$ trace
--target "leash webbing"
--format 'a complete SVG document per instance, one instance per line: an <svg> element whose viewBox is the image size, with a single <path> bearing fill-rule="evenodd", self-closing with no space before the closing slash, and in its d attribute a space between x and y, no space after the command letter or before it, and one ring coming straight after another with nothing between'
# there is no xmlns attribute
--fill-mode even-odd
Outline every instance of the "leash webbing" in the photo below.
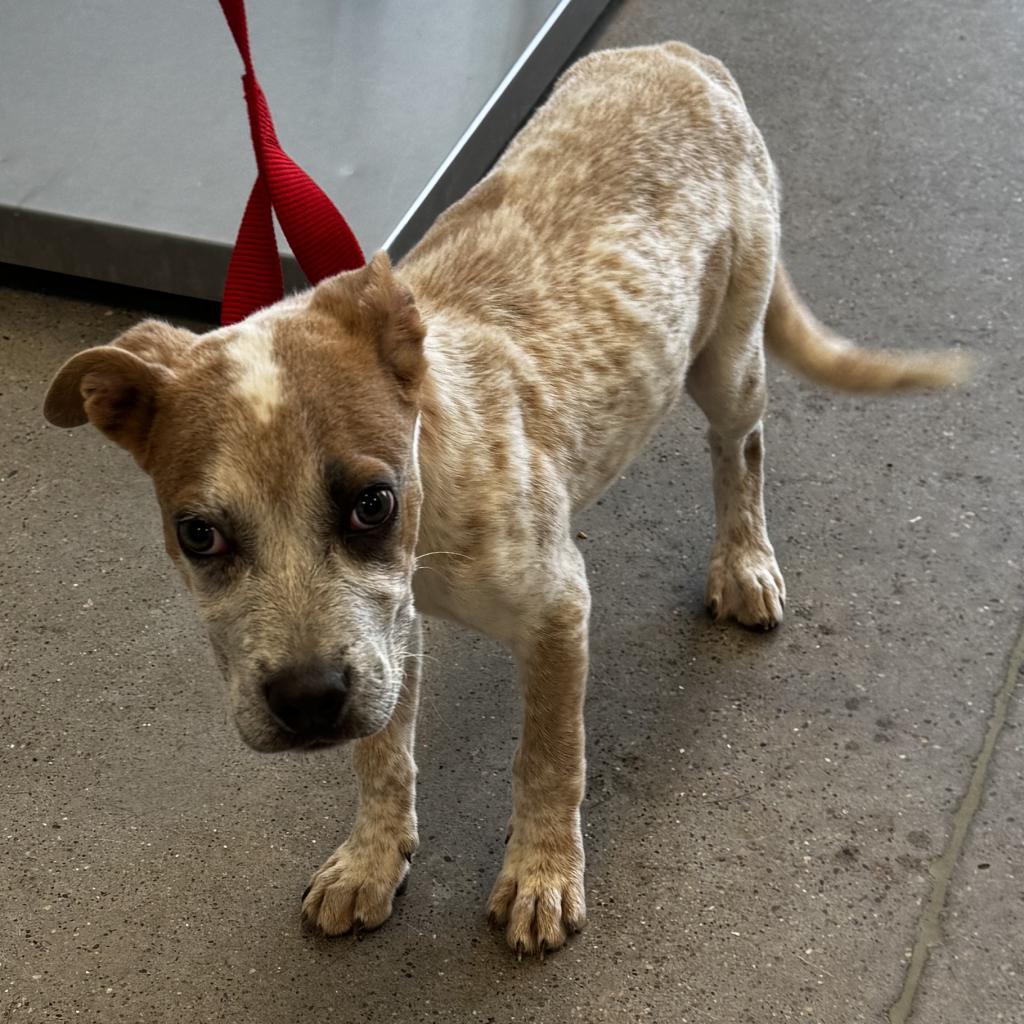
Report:
<svg viewBox="0 0 1024 1024"><path fill-rule="evenodd" d="M364 264L364 255L348 224L326 194L283 150L276 135L267 101L255 75L249 43L244 0L218 0L244 64L243 87L258 173L244 212L227 273L221 309L221 324L234 323L283 297L284 288L273 222L274 213L300 266L311 283Z"/></svg>

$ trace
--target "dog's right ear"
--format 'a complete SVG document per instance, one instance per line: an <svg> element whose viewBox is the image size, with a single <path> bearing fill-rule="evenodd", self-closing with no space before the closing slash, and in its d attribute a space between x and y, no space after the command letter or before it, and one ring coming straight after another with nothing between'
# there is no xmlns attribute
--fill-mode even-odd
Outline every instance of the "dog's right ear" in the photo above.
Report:
<svg viewBox="0 0 1024 1024"><path fill-rule="evenodd" d="M392 371L404 389L416 389L427 367L422 347L426 332L411 291L394 276L388 254L380 250L364 267L337 275L318 284L312 296L312 305L329 313L349 331L372 340L381 359Z"/></svg>
<svg viewBox="0 0 1024 1024"><path fill-rule="evenodd" d="M59 370L50 385L44 403L43 412L48 421L59 427L74 427L90 422L113 441L128 450L141 462L146 451L152 420L162 395L174 376L172 368L174 357L193 335L154 321L147 321L128 331L112 344L89 349L74 356Z"/></svg>

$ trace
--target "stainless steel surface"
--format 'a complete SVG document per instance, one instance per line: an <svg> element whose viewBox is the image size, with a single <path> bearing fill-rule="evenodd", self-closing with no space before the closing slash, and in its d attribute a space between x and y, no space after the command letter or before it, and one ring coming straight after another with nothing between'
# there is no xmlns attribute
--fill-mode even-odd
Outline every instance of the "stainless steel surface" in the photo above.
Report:
<svg viewBox="0 0 1024 1024"><path fill-rule="evenodd" d="M215 0L187 0L174 4L85 0L74 3L3 1L0 11L0 261L207 298L217 298L254 169L240 82L241 64ZM458 0L275 4L269 0L249 0L249 23L256 66L285 148L334 199L367 251L386 245L398 256L413 243L437 214L484 172L598 15L608 0L517 0L507 3ZM303 281L290 257L285 269L290 285Z"/></svg>

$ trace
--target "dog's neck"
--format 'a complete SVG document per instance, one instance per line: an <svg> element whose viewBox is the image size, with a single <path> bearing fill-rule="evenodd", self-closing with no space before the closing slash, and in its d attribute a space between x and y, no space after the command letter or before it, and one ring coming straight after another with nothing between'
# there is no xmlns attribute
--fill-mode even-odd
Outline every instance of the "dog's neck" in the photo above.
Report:
<svg viewBox="0 0 1024 1024"><path fill-rule="evenodd" d="M414 431L414 445L423 495L416 551L419 568L415 587L417 604L421 611L463 621L464 617L451 603L453 583L479 559L475 549L484 533L492 531L498 503L506 503L509 481L495 473L490 459L498 446L509 444L508 403L490 396L488 383L481 380L474 351L486 349L491 339L474 336L480 328L458 316L448 316L426 311L427 335L423 343L428 365L420 390L418 429Z"/></svg>

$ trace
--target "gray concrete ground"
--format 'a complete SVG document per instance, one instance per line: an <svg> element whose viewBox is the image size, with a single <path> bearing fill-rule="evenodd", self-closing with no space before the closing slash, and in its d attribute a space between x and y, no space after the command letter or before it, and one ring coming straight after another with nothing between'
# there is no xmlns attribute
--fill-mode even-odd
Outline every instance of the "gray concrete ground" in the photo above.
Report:
<svg viewBox="0 0 1024 1024"><path fill-rule="evenodd" d="M792 595L785 627L769 637L711 625L700 608L711 512L701 418L684 403L625 480L580 522L594 587L592 683L589 696L588 930L547 963L515 963L481 910L501 856L518 707L507 657L480 639L432 625L420 743L422 851L393 921L364 940L323 941L299 930L299 897L309 874L343 836L355 801L345 754L261 757L244 749L226 719L208 651L161 549L150 488L125 455L89 432L44 427L38 409L48 374L80 346L105 340L148 311L21 287L0 291L0 630L0 900L0 1021L403 1021L926 1022L1024 1022L1024 717L1020 691L1022 436L1020 256L1023 238L1021 5L1011 0L965 5L929 0L691 4L631 0L614 9L590 42L599 47L681 37L722 57L737 75L779 165L786 188L786 247L794 277L821 316L857 338L916 346L962 344L981 356L977 379L953 394L888 400L836 398L773 370L767 494L772 532Z"/></svg>

